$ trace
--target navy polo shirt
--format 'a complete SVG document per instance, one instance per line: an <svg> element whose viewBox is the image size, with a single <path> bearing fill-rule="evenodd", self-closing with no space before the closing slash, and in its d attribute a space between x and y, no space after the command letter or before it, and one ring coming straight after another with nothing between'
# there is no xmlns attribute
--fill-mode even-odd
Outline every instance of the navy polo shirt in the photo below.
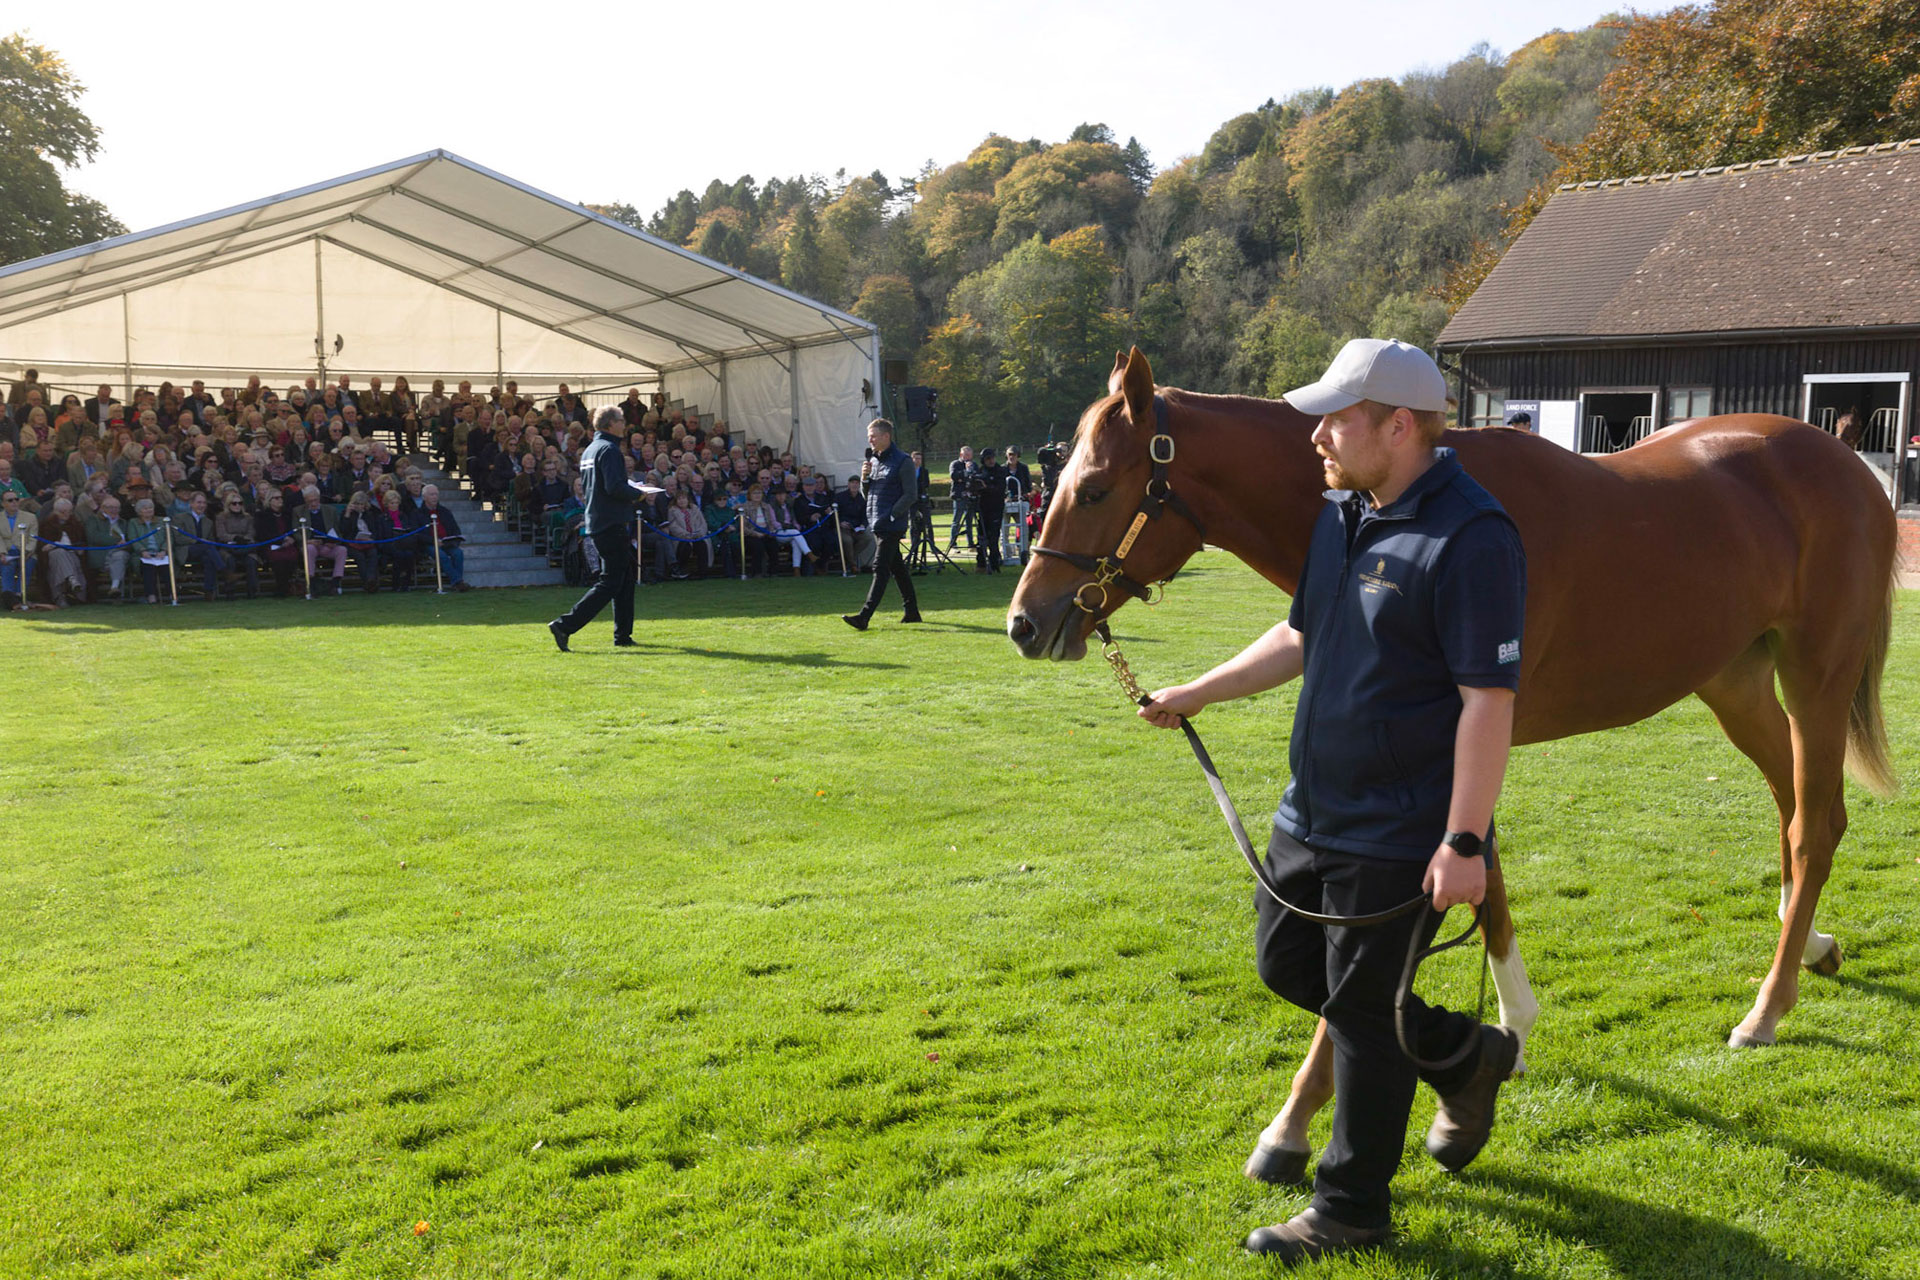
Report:
<svg viewBox="0 0 1920 1280"><path fill-rule="evenodd" d="M1377 857L1426 861L1444 833L1451 796L1455 737L1462 705L1459 686L1517 689L1520 672L1526 565L1519 534L1499 503L1463 471L1451 449L1437 448L1434 463L1394 502L1376 512L1363 494L1333 491L1315 526L1288 623L1304 637L1305 668L1289 750L1292 776L1276 814L1276 825L1311 846Z"/></svg>

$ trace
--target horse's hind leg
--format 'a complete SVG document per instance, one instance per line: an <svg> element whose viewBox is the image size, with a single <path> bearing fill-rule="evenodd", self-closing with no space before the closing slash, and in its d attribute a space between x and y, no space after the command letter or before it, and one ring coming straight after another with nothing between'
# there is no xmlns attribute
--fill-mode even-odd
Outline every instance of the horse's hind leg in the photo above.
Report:
<svg viewBox="0 0 1920 1280"><path fill-rule="evenodd" d="M1778 811L1778 844L1782 878L1779 917L1784 926L1794 879L1789 828L1795 810L1792 738L1788 719L1774 692L1774 657L1763 638L1697 693L1709 707L1732 743L1762 771ZM1830 975L1838 971L1842 957L1836 938L1811 927L1800 963L1814 972Z"/></svg>
<svg viewBox="0 0 1920 1280"><path fill-rule="evenodd" d="M1500 1024L1519 1034L1522 1048L1510 1075L1517 1077L1525 1074L1524 1043L1538 1017L1539 1006L1528 982L1524 965L1517 947L1496 836L1491 845L1482 931L1489 964L1498 998Z"/></svg>
<svg viewBox="0 0 1920 1280"><path fill-rule="evenodd" d="M1334 1052L1324 1018L1318 1024L1308 1053L1294 1076L1288 1100L1274 1120L1262 1132L1242 1171L1249 1178L1276 1184L1291 1184L1305 1181L1311 1150L1307 1129L1314 1115L1334 1096Z"/></svg>
<svg viewBox="0 0 1920 1280"><path fill-rule="evenodd" d="M1733 1047L1772 1044L1778 1021L1798 1000L1798 969L1815 945L1813 921L1818 898L1830 872L1833 855L1846 826L1843 780L1849 709L1864 658L1865 640L1841 624L1846 610L1816 611L1826 621L1822 627L1782 631L1775 652L1788 714L1792 764L1792 807L1786 825L1786 856L1784 860L1782 930L1775 957L1752 1010L1729 1037Z"/></svg>

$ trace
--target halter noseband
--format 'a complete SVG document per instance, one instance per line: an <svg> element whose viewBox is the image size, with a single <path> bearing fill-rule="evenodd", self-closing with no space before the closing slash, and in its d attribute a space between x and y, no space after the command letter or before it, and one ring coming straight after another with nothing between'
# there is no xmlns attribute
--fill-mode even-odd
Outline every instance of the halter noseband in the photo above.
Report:
<svg viewBox="0 0 1920 1280"><path fill-rule="evenodd" d="M1031 552L1056 559L1092 575L1092 581L1080 585L1072 599L1080 610L1096 617L1108 606L1108 587L1114 587L1149 604L1158 602L1153 590L1171 580L1172 574L1151 584L1143 584L1125 572L1124 561L1148 520L1157 519L1168 506L1194 526L1204 542L1205 527L1185 502L1173 492L1167 470L1175 455L1175 444L1169 430L1169 418L1164 396L1154 395L1156 433L1149 439L1149 456L1153 467L1140 505L1128 529L1113 552L1099 558L1032 545ZM1099 591L1097 603L1089 604L1084 595L1091 588Z"/></svg>

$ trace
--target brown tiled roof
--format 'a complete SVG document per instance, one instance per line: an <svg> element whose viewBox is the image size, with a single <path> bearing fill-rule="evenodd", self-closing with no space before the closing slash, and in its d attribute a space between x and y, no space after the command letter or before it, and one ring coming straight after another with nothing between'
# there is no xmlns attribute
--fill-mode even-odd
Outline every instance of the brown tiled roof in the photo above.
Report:
<svg viewBox="0 0 1920 1280"><path fill-rule="evenodd" d="M1695 171L1562 186L1441 334L1441 347L1496 340L1696 334L1728 331L1920 325L1920 138L1901 142Z"/></svg>

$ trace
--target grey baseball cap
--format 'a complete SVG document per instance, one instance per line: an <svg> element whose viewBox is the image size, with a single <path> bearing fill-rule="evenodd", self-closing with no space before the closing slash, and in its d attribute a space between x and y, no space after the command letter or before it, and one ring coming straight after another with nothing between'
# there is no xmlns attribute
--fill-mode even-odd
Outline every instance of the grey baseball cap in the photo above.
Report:
<svg viewBox="0 0 1920 1280"><path fill-rule="evenodd" d="M1334 413L1363 400L1420 411L1444 411L1447 407L1447 384L1437 365L1424 351L1397 340L1368 339L1349 340L1318 381L1285 394L1285 400L1301 412L1318 416Z"/></svg>

